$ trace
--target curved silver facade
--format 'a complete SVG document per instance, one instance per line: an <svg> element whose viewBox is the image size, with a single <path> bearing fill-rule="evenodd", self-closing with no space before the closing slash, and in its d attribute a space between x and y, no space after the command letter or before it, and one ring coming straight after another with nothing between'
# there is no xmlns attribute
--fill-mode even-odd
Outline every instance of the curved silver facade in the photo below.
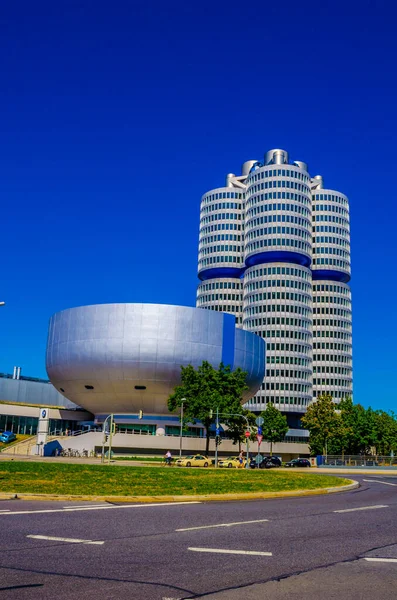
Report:
<svg viewBox="0 0 397 600"><path fill-rule="evenodd" d="M265 362L265 342L254 334L236 328L234 316L190 307L147 304L105 304L73 308L55 314L50 321L46 360L46 368L51 382L66 398L95 414L112 412L130 414L140 411L151 414L168 414L167 397L180 382L181 367L190 364L197 368L205 359L217 368L221 362L234 368L240 367L248 373L247 382L250 388L244 395L244 402L253 396L259 388L264 376Z"/></svg>

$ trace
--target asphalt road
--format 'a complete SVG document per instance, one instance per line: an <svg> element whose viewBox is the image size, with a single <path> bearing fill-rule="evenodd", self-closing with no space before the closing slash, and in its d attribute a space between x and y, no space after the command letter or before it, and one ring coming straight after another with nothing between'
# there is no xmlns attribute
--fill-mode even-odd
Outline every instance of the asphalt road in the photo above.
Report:
<svg viewBox="0 0 397 600"><path fill-rule="evenodd" d="M362 482L362 487L351 492L320 496L241 502L222 502L156 505L116 505L95 503L0 501L0 597L4 600L46 599L123 600L169 600L201 597L222 600L253 599L290 600L346 599L369 600L394 600L397 596L397 477L364 475L354 477Z"/></svg>

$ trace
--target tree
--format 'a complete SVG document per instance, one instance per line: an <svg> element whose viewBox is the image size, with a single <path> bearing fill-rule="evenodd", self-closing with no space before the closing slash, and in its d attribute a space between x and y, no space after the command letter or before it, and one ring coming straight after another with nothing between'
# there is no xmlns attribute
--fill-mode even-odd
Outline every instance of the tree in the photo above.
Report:
<svg viewBox="0 0 397 600"><path fill-rule="evenodd" d="M168 409L173 412L180 408L183 400L184 410L184 416L186 420L200 420L206 429L206 455L209 451L210 427L218 407L220 413L242 413L242 393L249 388L246 383L247 373L238 368L232 372L230 366L219 365L219 369L215 369L209 362L203 361L202 365L195 370L191 364L181 368L181 383L168 398ZM222 416L222 422L227 423L229 418Z"/></svg>
<svg viewBox="0 0 397 600"><path fill-rule="evenodd" d="M388 413L381 410L376 411L374 416L375 422L375 445L377 454L387 455L397 450L397 421L394 413Z"/></svg>
<svg viewBox="0 0 397 600"><path fill-rule="evenodd" d="M240 416L232 416L227 419L228 428L227 433L228 437L233 440L233 445L238 443L239 449L239 453L241 449L241 445L246 439L245 433L247 429L247 420ZM255 424L256 415L250 411L246 410L241 407L240 413L248 419L248 424L253 427Z"/></svg>
<svg viewBox="0 0 397 600"><path fill-rule="evenodd" d="M335 412L335 404L333 403L332 396L328 394L324 394L309 406L306 413L302 419L302 425L309 430L310 438L309 442L312 455L321 454L326 454L327 442L331 438L337 427L337 416Z"/></svg>
<svg viewBox="0 0 397 600"><path fill-rule="evenodd" d="M270 443L270 454L272 457L273 443L279 442L283 440L289 428L286 417L279 412L272 404L268 404L266 410L260 414L264 421L262 427L263 438Z"/></svg>

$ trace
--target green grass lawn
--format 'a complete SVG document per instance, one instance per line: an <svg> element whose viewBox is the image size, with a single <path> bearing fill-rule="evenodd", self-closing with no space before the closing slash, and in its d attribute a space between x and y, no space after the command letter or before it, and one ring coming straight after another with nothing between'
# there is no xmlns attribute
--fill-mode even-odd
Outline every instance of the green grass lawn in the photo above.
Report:
<svg viewBox="0 0 397 600"><path fill-rule="evenodd" d="M116 495L120 496L135 495L174 495L267 492L286 490L315 489L323 487L332 487L347 484L347 480L326 475L310 473L299 473L280 470L276 471L194 469L123 466L60 464L37 462L23 462L12 461L0 463L0 492L84 495Z"/></svg>

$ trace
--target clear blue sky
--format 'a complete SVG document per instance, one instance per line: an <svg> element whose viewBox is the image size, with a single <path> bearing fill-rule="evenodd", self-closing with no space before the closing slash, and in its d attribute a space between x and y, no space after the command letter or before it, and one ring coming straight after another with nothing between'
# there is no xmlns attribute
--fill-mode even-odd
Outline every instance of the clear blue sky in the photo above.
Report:
<svg viewBox="0 0 397 600"><path fill-rule="evenodd" d="M354 370L355 401L378 408L396 409L396 223L396 78L397 48L393 2L242 2L224 1L172 2L113 0L3 0L0 13L1 113L0 163L1 257L0 299L8 303L0 311L0 371L9 372L18 364L25 375L45 376L44 357L49 316L58 310L83 304L111 302L145 302L195 305L199 204L202 192L223 184L227 172L238 172L242 161L262 158L265 151L275 147L285 148L293 159L308 162L311 174L323 174L326 186L346 193L351 201Z"/></svg>

